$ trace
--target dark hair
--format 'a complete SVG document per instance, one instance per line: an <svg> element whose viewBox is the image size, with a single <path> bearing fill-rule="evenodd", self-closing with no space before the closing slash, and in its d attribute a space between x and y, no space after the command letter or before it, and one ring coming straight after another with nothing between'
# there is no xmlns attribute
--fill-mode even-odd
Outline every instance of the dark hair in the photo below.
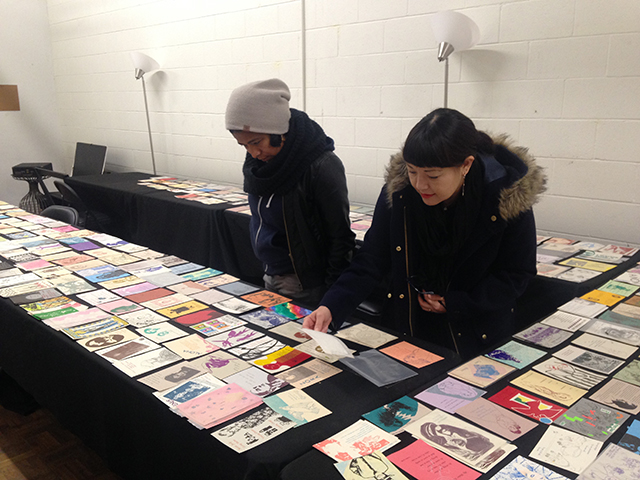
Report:
<svg viewBox="0 0 640 480"><path fill-rule="evenodd" d="M269 142L271 147L278 147L281 145L282 141L282 135L278 134L269 134Z"/></svg>
<svg viewBox="0 0 640 480"><path fill-rule="evenodd" d="M475 156L478 152L487 153L493 153L494 147L492 139L485 133L477 130L472 120L456 110L444 108L440 108L433 111L419 121L411 130L405 142L402 152L405 161L418 167L435 167L442 168L460 166L468 156Z"/></svg>

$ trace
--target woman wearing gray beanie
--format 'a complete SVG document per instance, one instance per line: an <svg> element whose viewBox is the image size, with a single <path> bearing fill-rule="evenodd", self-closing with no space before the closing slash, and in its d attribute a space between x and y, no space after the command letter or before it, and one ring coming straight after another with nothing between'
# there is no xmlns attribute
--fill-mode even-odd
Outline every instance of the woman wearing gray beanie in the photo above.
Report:
<svg viewBox="0 0 640 480"><path fill-rule="evenodd" d="M290 91L283 81L275 78L250 83L237 88L231 93L225 116L226 127L247 152L243 168L244 190L248 193L252 216L250 226L252 245L257 258L263 263L265 287L314 307L326 289L333 283L348 264L355 245L355 235L350 228L348 195L344 167L341 161L335 154L333 140L324 133L323 129L303 112L289 107Z"/></svg>

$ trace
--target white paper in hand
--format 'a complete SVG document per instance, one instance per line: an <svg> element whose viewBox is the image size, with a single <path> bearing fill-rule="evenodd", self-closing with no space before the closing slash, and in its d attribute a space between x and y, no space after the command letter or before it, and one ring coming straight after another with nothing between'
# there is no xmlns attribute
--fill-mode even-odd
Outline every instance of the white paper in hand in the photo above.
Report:
<svg viewBox="0 0 640 480"><path fill-rule="evenodd" d="M301 329L320 345L320 346L325 353L342 357L354 358L352 354L344 342L336 336L318 331L313 330L306 328Z"/></svg>

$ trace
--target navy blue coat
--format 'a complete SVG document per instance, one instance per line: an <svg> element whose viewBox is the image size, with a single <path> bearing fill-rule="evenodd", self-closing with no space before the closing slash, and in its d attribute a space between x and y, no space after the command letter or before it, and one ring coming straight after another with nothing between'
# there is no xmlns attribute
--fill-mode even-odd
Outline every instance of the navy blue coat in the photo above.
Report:
<svg viewBox="0 0 640 480"><path fill-rule="evenodd" d="M391 279L388 294L391 308L386 324L400 332L441 343L429 335L430 330L446 331L450 341L444 345L454 348L465 358L472 357L488 346L512 334L515 301L524 291L529 281L536 273L536 230L532 206L544 189L545 177L526 149L497 145L495 156L480 156L476 159L484 166L484 188L479 217L471 235L455 259L453 274L445 292L437 292L444 296L447 310L445 314L427 313L420 308L415 293L408 284L407 277L416 247L408 233L407 222L410 218L406 193L412 188L408 180L405 163L400 154L393 156L387 171L386 183L378 199L371 227L365 237L363 246L353 260L350 266L323 298L320 304L329 308L332 313L334 327L339 326L370 293L387 278Z"/></svg>

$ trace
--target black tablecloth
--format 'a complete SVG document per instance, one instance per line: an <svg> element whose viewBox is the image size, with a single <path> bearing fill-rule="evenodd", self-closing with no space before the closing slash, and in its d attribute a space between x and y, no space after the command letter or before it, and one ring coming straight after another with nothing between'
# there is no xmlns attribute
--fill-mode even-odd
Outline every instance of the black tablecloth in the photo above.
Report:
<svg viewBox="0 0 640 480"><path fill-rule="evenodd" d="M225 203L212 205L176 198L175 193L138 185L139 180L151 178L149 174L134 172L65 178L66 182L76 191L89 208L97 210L111 217L113 230L108 232L128 241L146 246L155 250L220 270L256 284L262 284L262 266L254 256L248 237L248 218L241 224L247 226L241 235L233 223L229 223L224 214L229 205Z"/></svg>
<svg viewBox="0 0 640 480"><path fill-rule="evenodd" d="M39 322L6 299L0 299L0 366L41 404L53 412L60 421L105 459L111 469L126 479L194 479L201 478L262 480L275 478L282 467L311 450L311 445L350 425L364 413L400 397L430 382L457 364L460 360L452 352L417 340L413 342L446 358L420 370L419 375L385 388L379 388L347 370L304 390L333 413L328 416L284 433L264 444L242 454L236 453L209 435L210 431L201 431L177 415L152 395L152 390L121 372L99 356L89 352L64 335Z"/></svg>

